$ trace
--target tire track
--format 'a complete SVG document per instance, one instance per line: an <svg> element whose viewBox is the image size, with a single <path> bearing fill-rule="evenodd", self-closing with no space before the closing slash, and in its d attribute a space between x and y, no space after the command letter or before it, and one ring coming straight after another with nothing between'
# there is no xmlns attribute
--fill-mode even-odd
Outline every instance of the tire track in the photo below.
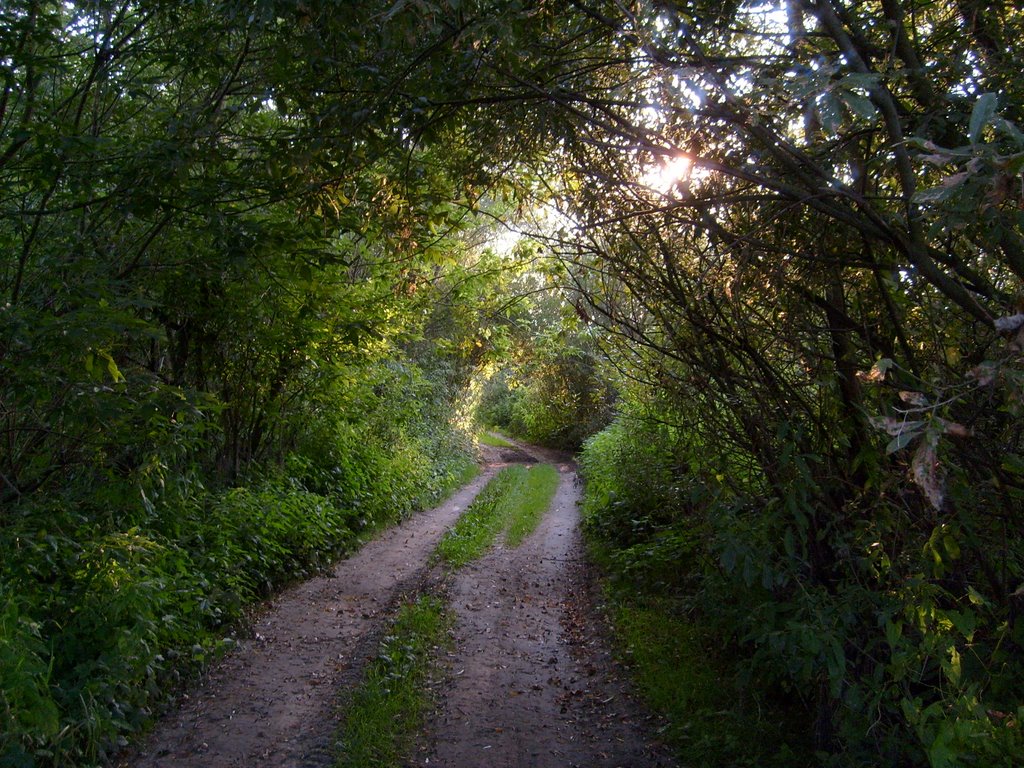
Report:
<svg viewBox="0 0 1024 768"><path fill-rule="evenodd" d="M444 531L453 524L497 470L491 466L440 506L416 515L365 544L349 558L339 562L328 574L301 583L276 596L251 630L254 635L213 666L198 689L183 697L179 707L162 718L143 745L117 762L124 768L163 768L191 766L198 768L309 767L330 765L339 689L360 673L366 661L360 652L383 628L400 593L427 576L427 560Z"/></svg>
<svg viewBox="0 0 1024 768"><path fill-rule="evenodd" d="M456 615L456 651L447 658L448 682L441 690L442 701L426 735L430 745L415 764L424 766L568 768L572 766L650 768L675 764L664 752L648 742L648 725L618 678L611 658L594 641L594 626L579 627L580 615L590 616L589 606L578 605L586 593L577 503L574 467L561 456L559 487L549 510L535 532L517 549L497 547L453 576L450 587L451 609ZM544 460L559 459L546 451Z"/></svg>

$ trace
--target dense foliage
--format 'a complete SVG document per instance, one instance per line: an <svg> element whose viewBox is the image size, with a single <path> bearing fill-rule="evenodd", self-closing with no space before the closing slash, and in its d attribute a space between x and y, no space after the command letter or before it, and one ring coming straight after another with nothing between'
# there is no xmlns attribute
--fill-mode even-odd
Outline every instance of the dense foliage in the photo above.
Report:
<svg viewBox="0 0 1024 768"><path fill-rule="evenodd" d="M756 679L802 697L811 715L814 746L826 764L1012 765L1020 761L1024 630L1019 618L1024 554L1019 528L1022 505L1020 256L1022 143L1019 82L1008 62L1024 17L1004 4L792 2L777 10L759 4L678 4L628 13L609 7L587 16L604 65L558 85L587 129L566 141L558 204L569 224L549 242L574 275L570 288L598 325L624 395L618 422L591 442L584 453L591 531L617 549L621 568L661 584L730 640ZM669 179L646 181L642 170L663 165L677 169Z"/></svg>
<svg viewBox="0 0 1024 768"><path fill-rule="evenodd" d="M502 136L499 146L520 141L525 162L545 181L536 203L547 219L533 234L563 266L565 295L606 357L604 376L619 388L621 416L586 449L592 532L617 548L625 570L673 575L670 592L715 625L760 682L797 693L806 703L814 745L823 762L841 764L1012 765L1021 759L1024 546L1019 533L1022 498L1021 368L1022 186L1024 163L1020 81L1014 67L1024 16L1008 3L794 1L783 3L575 3L558 13L540 6L496 39L470 94L478 100L518 99L515 107L492 110L523 131ZM509 404L507 423L543 423L545 386L536 384ZM529 154L539 138L552 149L541 159Z"/></svg>
<svg viewBox="0 0 1024 768"><path fill-rule="evenodd" d="M607 425L611 418L614 393L600 371L599 352L585 328L581 328L571 306L556 289L558 284L554 275L528 271L514 279L509 288L516 301L513 306L507 306L501 316L505 347L499 358L482 368L478 375L481 384L475 415L477 420L531 442L556 448L574 450L580 448L584 439Z"/></svg>
<svg viewBox="0 0 1024 768"><path fill-rule="evenodd" d="M453 405L468 384L505 367L484 389L482 417L537 440L572 446L602 428L584 447L588 528L630 584L701 620L761 687L798 693L811 716L808 736L824 765L1019 764L1022 738L1024 436L1021 432L1024 118L1019 65L1024 13L1005 0L784 0L768 3L471 0L136 3L13 0L0 9L0 501L0 704L5 716L2 748L24 763L100 753L141 720L169 648L188 655L196 633L236 615L244 599L325 560L360 528L409 509L453 476ZM535 239L512 259L476 258L470 231L479 213L517 223Z"/></svg>
<svg viewBox="0 0 1024 768"><path fill-rule="evenodd" d="M324 566L351 546L359 533L387 524L438 498L466 473L469 443L454 430L455 405L472 367L473 328L455 324L449 281L469 254L456 193L428 150L401 142L394 109L372 82L389 78L356 30L379 8L332 9L331 23L313 24L302 8L241 3L72 3L4 2L0 24L0 464L0 760L4 765L89 764L100 761L147 721L182 673L209 655L250 604L280 585ZM442 326L448 331L444 349L430 343Z"/></svg>

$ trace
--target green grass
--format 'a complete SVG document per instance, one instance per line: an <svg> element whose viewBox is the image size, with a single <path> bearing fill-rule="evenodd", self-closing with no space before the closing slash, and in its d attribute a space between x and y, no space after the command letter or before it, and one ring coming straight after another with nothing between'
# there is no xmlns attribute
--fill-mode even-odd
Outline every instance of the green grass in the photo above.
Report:
<svg viewBox="0 0 1024 768"><path fill-rule="evenodd" d="M669 602L642 598L634 592L624 590L612 597L612 620L618 643L628 656L636 687L651 708L667 720L663 735L684 764L699 764L710 767L741 766L768 768L807 764L811 757L808 745L786 742L790 735L801 731L780 702L767 702L744 678L734 661L723 651L719 640L696 620L677 614Z"/></svg>
<svg viewBox="0 0 1024 768"><path fill-rule="evenodd" d="M525 480L517 488L518 493L510 510L510 518L507 522L505 543L509 546L516 547L536 528L550 504L559 483L559 475L556 467L548 464L539 464L524 470Z"/></svg>
<svg viewBox="0 0 1024 768"><path fill-rule="evenodd" d="M507 467L493 478L457 522L440 541L435 556L455 570L481 556L494 542L501 531L507 531L506 542L511 546L517 546L536 526L548 507L558 483L557 469L550 465L536 465L531 468L520 465Z"/></svg>
<svg viewBox="0 0 1024 768"><path fill-rule="evenodd" d="M457 522L445 535L438 544L435 556L453 568L458 568L482 555L492 544L503 524L502 518L504 499L511 494L518 481L515 471L520 467L507 467L491 480Z"/></svg>
<svg viewBox="0 0 1024 768"><path fill-rule="evenodd" d="M390 632L382 642L377 656L368 667L365 681L354 693L346 710L338 741L338 756L335 763L336 768L397 768L406 765L431 698L427 683L437 648L445 643L451 620L441 599L427 595L402 607Z"/></svg>
<svg viewBox="0 0 1024 768"><path fill-rule="evenodd" d="M499 435L488 431L481 431L478 436L478 441L483 444L493 447L506 448L515 448L514 444L503 438Z"/></svg>
<svg viewBox="0 0 1024 768"><path fill-rule="evenodd" d="M345 712L337 743L338 752L334 768L398 768L407 764L426 711L431 701L427 682L434 664L435 651L444 641L451 620L442 601L433 596L421 596L416 602L405 605L399 612L393 627L382 643L377 656L368 667L364 683L354 692ZM456 568L480 556L504 529L509 545L516 546L536 527L550 503L559 480L557 469L549 465L507 467L492 479L440 543L435 556Z"/></svg>
<svg viewBox="0 0 1024 768"><path fill-rule="evenodd" d="M480 473L480 467L475 461L467 459L466 461L460 463L454 471L454 479L444 498L448 498L455 492L475 478Z"/></svg>

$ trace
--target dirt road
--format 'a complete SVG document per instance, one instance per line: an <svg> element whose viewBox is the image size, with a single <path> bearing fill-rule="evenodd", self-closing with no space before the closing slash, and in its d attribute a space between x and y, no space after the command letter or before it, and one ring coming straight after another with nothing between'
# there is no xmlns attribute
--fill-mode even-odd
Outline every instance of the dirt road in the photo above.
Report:
<svg viewBox="0 0 1024 768"><path fill-rule="evenodd" d="M338 563L328 575L307 581L279 595L255 626L253 636L213 668L202 686L183 701L180 709L164 717L138 753L124 758L120 765L133 768L192 766L196 768L330 766L331 737L336 726L337 689L349 679L352 665L362 666L399 595L414 589L424 574L427 560L444 531L454 523L496 470L492 466L442 505L412 518L364 545L355 555Z"/></svg>
<svg viewBox="0 0 1024 768"><path fill-rule="evenodd" d="M447 660L450 681L442 687L440 708L424 732L414 765L563 767L572 766L660 766L672 763L648 746L645 731L651 728L628 697L617 670L595 633L581 557L573 466L563 456L523 446L526 451L490 448L484 472L447 502L384 533L326 575L298 585L277 597L255 625L253 635L213 668L202 685L183 700L179 708L162 719L144 744L117 764L131 768L228 767L317 768L330 766L340 691L357 682L400 598L415 593L429 575L427 560L445 530L451 526L504 461L558 461L562 479L554 503L537 531L517 549L498 548L454 576L448 589L457 618L455 649Z"/></svg>
<svg viewBox="0 0 1024 768"><path fill-rule="evenodd" d="M583 564L576 505L579 496L572 465L560 462L560 483L550 510L532 536L516 549L498 548L456 574L450 590L452 607L456 614L456 650L448 657L449 683L443 691L441 705L428 734L432 747L419 765L498 768L643 767L672 765L667 756L647 743L645 731L650 729L617 676L617 669L594 630Z"/></svg>

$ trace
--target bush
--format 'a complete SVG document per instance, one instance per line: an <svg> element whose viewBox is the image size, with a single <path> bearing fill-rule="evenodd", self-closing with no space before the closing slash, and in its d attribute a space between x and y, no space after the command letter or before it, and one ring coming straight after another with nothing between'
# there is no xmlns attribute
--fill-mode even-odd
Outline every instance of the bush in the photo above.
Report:
<svg viewBox="0 0 1024 768"><path fill-rule="evenodd" d="M10 592L20 597L5 602L0 655L18 657L0 678L0 697L10 709L12 727L0 741L0 760L22 765L101 762L150 717L152 707L172 673L165 661L185 649L211 643L201 602L203 577L185 550L154 533L148 535L135 528L122 533L106 533L86 516L68 513L61 505L52 503L36 510L22 509L19 518L1 532L0 548Z"/></svg>
<svg viewBox="0 0 1024 768"><path fill-rule="evenodd" d="M676 484L676 469L681 460L677 455L678 436L672 427L621 416L607 428L587 440L580 458L580 473L586 481L586 493L581 507L584 523L599 540L621 547L628 547L644 541L672 524L682 512L682 487Z"/></svg>
<svg viewBox="0 0 1024 768"><path fill-rule="evenodd" d="M233 593L242 602L269 595L273 589L290 580L306 576L329 564L352 543L354 536L347 515L323 496L275 482L269 482L262 487L231 489L215 500L198 521L189 543L202 563L201 569L212 577L212 584L228 593Z"/></svg>
<svg viewBox="0 0 1024 768"><path fill-rule="evenodd" d="M60 731L60 711L50 692L50 672L48 653L39 622L33 620L22 613L22 607L8 588L0 584L0 729L0 760L11 765L31 765L32 755L37 749L44 748Z"/></svg>
<svg viewBox="0 0 1024 768"><path fill-rule="evenodd" d="M773 470L781 481L773 486L736 474L729 486L691 471L698 466L706 472L710 459L677 429L653 425L626 415L587 442L579 463L587 485L582 507L588 539L613 578L614 594L629 595L629 605L654 604L654 624L680 622L717 649L722 676L740 686L737 705L750 696L773 708L785 696L804 709L801 741L816 747L819 765L1000 766L1017 765L1024 750L1021 728L1024 630L1014 616L984 593L984 561L966 547L983 533L951 520L908 519L904 503L869 488L848 498L840 516L832 511L816 478L816 457L800 454L793 433L780 429L782 448Z"/></svg>
<svg viewBox="0 0 1024 768"><path fill-rule="evenodd" d="M480 424L499 427L525 440L550 447L572 450L578 449L586 439L606 426L611 418L612 395L607 383L600 378L593 355L580 350L569 350L527 366L522 372L514 373L508 369L500 371L485 383L475 418Z"/></svg>
<svg viewBox="0 0 1024 768"><path fill-rule="evenodd" d="M716 495L709 483L688 474L695 448L681 429L627 413L585 443L580 459L580 472L587 484L581 506L589 552L603 566L612 621L623 653L630 659L641 691L650 705L669 720L664 733L684 762L702 761L710 765L789 766L807 759L809 739L798 731L801 708L777 702L778 685L747 667L732 628L721 618L716 599L736 599L716 591L715 529L709 516Z"/></svg>
<svg viewBox="0 0 1024 768"><path fill-rule="evenodd" d="M195 477L177 484L169 466L144 486L138 476L112 477L104 484L69 483L62 493L27 497L7 510L0 540L0 764L18 766L101 763L144 726L180 680L224 647L223 633L244 616L244 608L289 582L315 573L355 546L360 533L390 524L440 498L465 478L473 464L468 439L455 433L448 421L450 406L442 389L409 366L389 365L366 371L367 378L332 396L349 408L336 407L320 423L306 422L292 452L278 465L250 466L234 487L203 487Z"/></svg>

